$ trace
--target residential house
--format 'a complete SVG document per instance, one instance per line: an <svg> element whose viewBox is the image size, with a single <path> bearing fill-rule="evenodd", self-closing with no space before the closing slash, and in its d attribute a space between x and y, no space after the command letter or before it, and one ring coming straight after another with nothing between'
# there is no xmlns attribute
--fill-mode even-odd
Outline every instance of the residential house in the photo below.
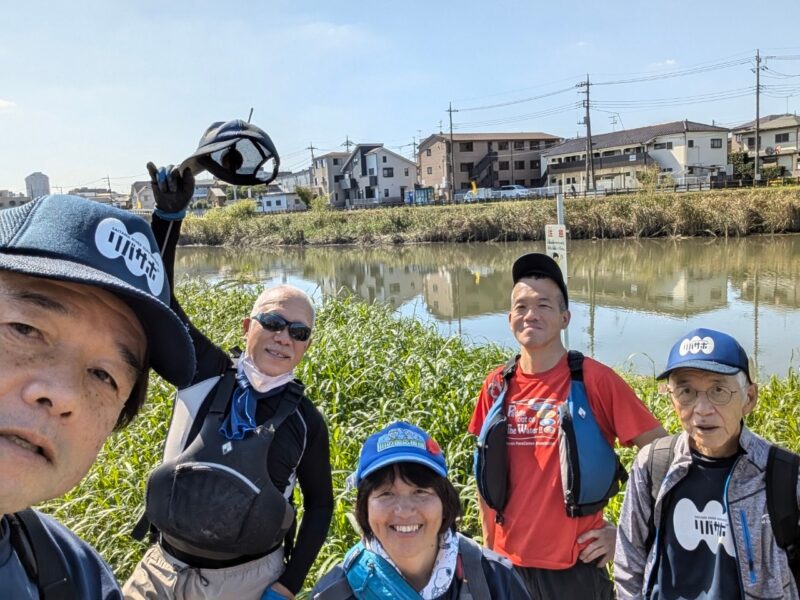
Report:
<svg viewBox="0 0 800 600"><path fill-rule="evenodd" d="M312 188L317 195L327 195L331 206L338 207L345 207L344 196L341 185L342 178L341 169L350 154L349 152L331 152L315 158L311 170L311 174Z"/></svg>
<svg viewBox="0 0 800 600"><path fill-rule="evenodd" d="M728 164L727 149L727 128L684 120L602 134L592 136L594 181L596 189L612 189L636 187L638 183L637 173L642 172L652 165L657 166L661 172L668 173L679 183L685 182L690 177L705 178L725 172ZM586 137L568 140L547 150L543 155L543 159L547 184L562 186L568 191L582 191L586 182Z"/></svg>
<svg viewBox="0 0 800 600"><path fill-rule="evenodd" d="M798 142L800 138L800 117L791 114L768 115L759 119L759 150L760 164L764 166L772 165L783 167L784 174L788 176L800 177L800 146ZM755 152L755 120L732 129L731 152L747 152L750 159L754 158Z"/></svg>
<svg viewBox="0 0 800 600"><path fill-rule="evenodd" d="M132 209L144 209L151 210L155 208L155 200L152 188L152 183L149 181L138 181L131 184L130 199L130 205Z"/></svg>
<svg viewBox="0 0 800 600"><path fill-rule="evenodd" d="M312 170L310 167L298 172L279 172L276 178L272 183L278 186L283 192L294 192L297 187L310 187L312 180Z"/></svg>
<svg viewBox="0 0 800 600"><path fill-rule="evenodd" d="M9 208L22 205L30 201L31 197L5 190L0 190L0 209Z"/></svg>
<svg viewBox="0 0 800 600"><path fill-rule="evenodd" d="M562 141L558 136L539 132L520 132L516 133L463 133L453 134L454 153L450 158L450 136L443 133L430 135L419 144L418 161L420 171L419 182L422 187L433 187L437 198L449 199L451 164L454 171L453 185L456 193L469 190L473 181L478 187L491 188L514 184L530 187L542 186L541 152Z"/></svg>
<svg viewBox="0 0 800 600"><path fill-rule="evenodd" d="M296 192L290 192L279 191L275 192L269 192L258 195L255 199L257 212L270 213L274 212L303 211L308 208L299 198Z"/></svg>
<svg viewBox="0 0 800 600"><path fill-rule="evenodd" d="M196 208L200 209L224 206L226 201L226 192L227 184L215 179L196 180L192 198L190 201L190 208Z"/></svg>
<svg viewBox="0 0 800 600"><path fill-rule="evenodd" d="M398 204L403 203L408 192L412 191L417 180L417 167L415 163L386 148L381 144L358 144L342 166L341 171L342 178L339 183L343 191L345 207L352 207L383 204Z"/></svg>

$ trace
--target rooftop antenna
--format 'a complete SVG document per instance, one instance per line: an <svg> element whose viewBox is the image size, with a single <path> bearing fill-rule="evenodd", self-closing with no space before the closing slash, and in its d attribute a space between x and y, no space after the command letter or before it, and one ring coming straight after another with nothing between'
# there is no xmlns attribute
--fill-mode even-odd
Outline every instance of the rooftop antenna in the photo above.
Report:
<svg viewBox="0 0 800 600"><path fill-rule="evenodd" d="M249 122L250 124L253 113L253 107L251 107L250 110L249 115L247 121L248 124Z"/></svg>

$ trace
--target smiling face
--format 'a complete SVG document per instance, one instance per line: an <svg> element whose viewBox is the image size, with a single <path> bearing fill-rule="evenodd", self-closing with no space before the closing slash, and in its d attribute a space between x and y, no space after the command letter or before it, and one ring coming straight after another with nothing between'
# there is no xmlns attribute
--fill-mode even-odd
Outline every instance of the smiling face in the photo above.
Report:
<svg viewBox="0 0 800 600"><path fill-rule="evenodd" d="M564 305L564 299L557 284L551 279L526 277L516 283L512 291L509 325L515 338L523 349L529 352L562 348L560 334L569 324L570 314Z"/></svg>
<svg viewBox="0 0 800 600"><path fill-rule="evenodd" d="M421 487L396 476L393 481L387 480L371 492L367 502L368 523L372 533L378 540L389 555L402 570L404 565L421 557L432 556L431 565L438 551L438 540L443 521L443 501L432 487Z"/></svg>
<svg viewBox="0 0 800 600"><path fill-rule="evenodd" d="M706 392L718 387L734 392L726 405L716 405L709 401L707 393L699 393L694 404L690 406L681 405L672 394L673 405L680 419L683 429L688 432L691 447L706 456L719 458L733 455L737 452L742 418L753 410L757 397L757 385L745 382L737 375L724 375L695 369L683 368L672 371L669 376L669 388L675 392L683 388L690 388L702 392Z"/></svg>
<svg viewBox="0 0 800 600"><path fill-rule="evenodd" d="M146 341L140 322L128 306L111 293L96 287L0 272L0 514L16 511L62 494L74 486L85 475L114 426L143 369Z"/></svg>
<svg viewBox="0 0 800 600"><path fill-rule="evenodd" d="M297 366L310 345L310 340L300 341L291 338L287 328L277 332L268 331L255 320L249 318L244 320L244 325L246 340L246 351L260 372L273 377L288 373ZM274 312L291 322L299 322L309 327L313 327L314 315L313 308L305 294L289 286L281 286L269 290L260 296L250 314Z"/></svg>

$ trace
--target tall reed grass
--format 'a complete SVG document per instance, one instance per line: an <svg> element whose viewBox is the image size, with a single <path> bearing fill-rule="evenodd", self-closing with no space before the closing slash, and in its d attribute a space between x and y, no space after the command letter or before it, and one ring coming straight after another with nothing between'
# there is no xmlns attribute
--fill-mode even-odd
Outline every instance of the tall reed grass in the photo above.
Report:
<svg viewBox="0 0 800 600"><path fill-rule="evenodd" d="M527 200L471 205L400 207L375 210L310 212L279 215L256 215L252 208L239 204L223 209L214 209L202 217L190 217L184 222L181 244L248 246L322 244L506 241L538 240L543 238L545 224L555 222L555 202L551 200ZM800 190L796 188L768 188L684 193L646 192L636 194L593 198L571 198L566 200L566 221L572 239L674 236L740 236L758 233L800 232Z"/></svg>
<svg viewBox="0 0 800 600"><path fill-rule="evenodd" d="M308 588L338 560L357 537L346 516L354 500L353 493L345 491L345 479L355 468L360 447L367 436L393 420L404 419L424 427L439 441L447 458L452 479L465 507L461 528L479 537L480 531L471 466L473 443L466 429L481 382L490 369L507 359L502 350L494 346L467 347L458 338L442 338L433 327L397 317L388 307L363 303L351 298L328 299L320 310L311 348L296 373L306 384L309 397L321 409L329 426L336 506L328 538L306 583ZM171 412L172 389L158 378L154 378L145 409L130 427L114 435L106 444L95 466L77 489L43 507L98 549L108 561L121 581L126 578L146 547L130 538L130 531L141 511L147 474L158 463ZM241 317L247 314L258 289L191 283L183 285L178 292L193 321L220 345L230 347L240 342ZM760 401L749 423L757 432L800 452L800 381L793 371L784 380L770 379L761 390ZM667 400L658 395L652 378L630 377L628 381L670 432L680 430ZM616 519L622 498L618 496L606 510L611 519ZM621 452L626 465L633 459L633 450L625 449Z"/></svg>

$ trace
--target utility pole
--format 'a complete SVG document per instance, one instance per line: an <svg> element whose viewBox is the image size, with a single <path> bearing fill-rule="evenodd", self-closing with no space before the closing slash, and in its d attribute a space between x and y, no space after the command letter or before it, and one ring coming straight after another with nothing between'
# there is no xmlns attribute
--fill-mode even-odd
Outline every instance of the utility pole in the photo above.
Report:
<svg viewBox="0 0 800 600"><path fill-rule="evenodd" d="M350 141L349 139L349 135L346 136L346 141L340 145L345 146L347 152L350 152L350 146L354 145L354 142Z"/></svg>
<svg viewBox="0 0 800 600"><path fill-rule="evenodd" d="M314 154L314 150L315 150L319 149L313 146L313 142L310 142L310 145L306 149L310 150L311 156L312 165L312 169L314 168L315 158Z"/></svg>
<svg viewBox="0 0 800 600"><path fill-rule="evenodd" d="M760 68L761 59L759 50L757 48L755 60L756 84L756 107L755 130L755 148L754 171L754 184L755 186L760 179L759 164L760 140L760 127L759 123L760 117Z"/></svg>
<svg viewBox="0 0 800 600"><path fill-rule="evenodd" d="M586 87L585 92L586 98L583 103L585 108L584 124L586 127L586 150L585 173L585 181L584 194L585 196L591 182L592 189L596 192L596 187L594 173L593 148L591 132L590 109L590 83L589 74L587 73L586 81L578 84L578 87Z"/></svg>
<svg viewBox="0 0 800 600"><path fill-rule="evenodd" d="M452 102L450 102L448 110L449 115L450 133L450 186L449 203L454 203L455 185L454 156L453 125L453 120L452 118L453 112L458 112L457 109L452 109Z"/></svg>

